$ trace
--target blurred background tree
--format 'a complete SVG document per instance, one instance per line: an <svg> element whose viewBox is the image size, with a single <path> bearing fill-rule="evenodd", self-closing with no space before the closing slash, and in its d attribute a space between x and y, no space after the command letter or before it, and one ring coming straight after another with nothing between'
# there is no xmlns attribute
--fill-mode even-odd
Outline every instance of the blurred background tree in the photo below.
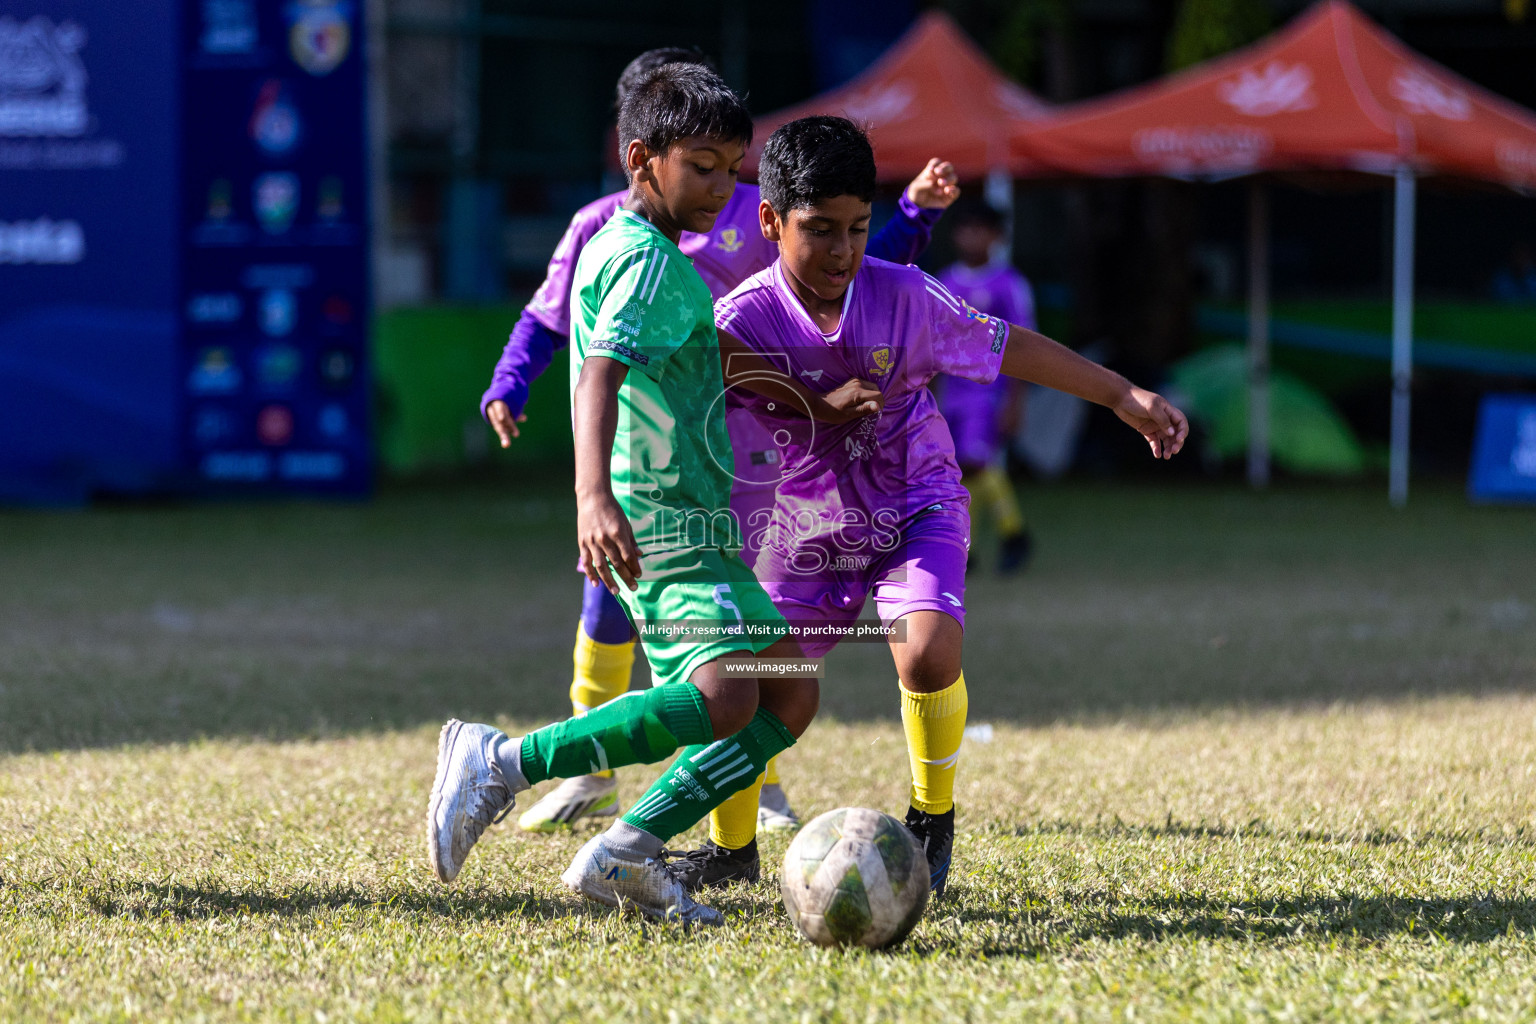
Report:
<svg viewBox="0 0 1536 1024"><path fill-rule="evenodd" d="M1181 0L1168 42L1166 67L1170 72L1182 69L1258 40L1273 29L1271 11L1259 0Z"/></svg>

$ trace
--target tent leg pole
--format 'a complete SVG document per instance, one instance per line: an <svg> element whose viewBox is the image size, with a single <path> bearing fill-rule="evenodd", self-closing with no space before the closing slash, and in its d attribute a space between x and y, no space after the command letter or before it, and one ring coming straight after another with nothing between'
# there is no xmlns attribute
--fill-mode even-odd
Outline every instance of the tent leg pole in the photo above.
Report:
<svg viewBox="0 0 1536 1024"><path fill-rule="evenodd" d="M1415 211L1415 178L1411 168L1402 165L1395 173L1393 271L1391 440L1389 470L1389 500L1394 507L1403 507L1408 499L1411 403Z"/></svg>
<svg viewBox="0 0 1536 1024"><path fill-rule="evenodd" d="M1253 489L1265 489L1270 483L1270 419L1269 394L1270 351L1269 202L1265 185L1256 178L1249 186L1249 280L1248 345L1250 379L1249 418L1248 482Z"/></svg>
<svg viewBox="0 0 1536 1024"><path fill-rule="evenodd" d="M994 167L987 175L984 185L984 197L987 203L1002 213L1004 220L1004 235L1001 246L1006 254L1006 260L1011 264L1013 260L1014 226L1014 181L1009 171L1004 167Z"/></svg>

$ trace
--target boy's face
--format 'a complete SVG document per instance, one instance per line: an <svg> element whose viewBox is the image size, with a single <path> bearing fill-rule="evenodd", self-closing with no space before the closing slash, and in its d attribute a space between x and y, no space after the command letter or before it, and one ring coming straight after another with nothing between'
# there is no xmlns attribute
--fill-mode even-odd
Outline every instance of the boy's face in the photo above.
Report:
<svg viewBox="0 0 1536 1024"><path fill-rule="evenodd" d="M651 151L638 141L632 142L626 155L634 181L645 189L647 197L677 229L705 234L713 228L716 218L733 194L745 150L740 140L724 140L707 136L695 136L678 140L660 154Z"/></svg>
<svg viewBox="0 0 1536 1024"><path fill-rule="evenodd" d="M760 219L765 237L779 244L781 258L788 274L819 298L827 302L840 301L864 259L872 210L870 203L852 195L847 194L816 201L810 206L791 209L782 216L765 201L760 205Z"/></svg>
<svg viewBox="0 0 1536 1024"><path fill-rule="evenodd" d="M953 240L958 254L962 261L971 266L979 266L989 262L992 249L1002 238L1001 232L988 224L975 221L967 221L956 226L953 235Z"/></svg>

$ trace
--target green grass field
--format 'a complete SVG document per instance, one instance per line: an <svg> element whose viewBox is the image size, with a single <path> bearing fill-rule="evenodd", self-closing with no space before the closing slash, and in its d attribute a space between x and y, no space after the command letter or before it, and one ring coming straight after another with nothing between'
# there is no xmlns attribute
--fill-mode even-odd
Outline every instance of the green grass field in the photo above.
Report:
<svg viewBox="0 0 1536 1024"><path fill-rule="evenodd" d="M1536 1012L1536 525L1531 511L1472 509L1453 491L1420 490L1407 512L1391 514L1379 489L1287 489L1260 499L1230 488L1072 485L1026 492L1040 545L1037 563L1020 581L971 580L966 663L973 722L994 725L994 740L964 750L953 895L895 952L827 952L805 946L783 915L773 880L714 899L733 919L725 930L692 935L580 905L556 880L579 839L493 829L450 891L425 869L422 819L439 725L449 713L523 728L563 715L577 597L566 490L485 485L389 490L370 505L261 504L0 515L0 1019L733 1020L1529 1020ZM865 645L833 654L821 721L785 760L785 785L803 813L853 803L902 810L906 770L889 654ZM623 790L637 796L647 773L628 769ZM770 867L786 842L766 843Z"/></svg>

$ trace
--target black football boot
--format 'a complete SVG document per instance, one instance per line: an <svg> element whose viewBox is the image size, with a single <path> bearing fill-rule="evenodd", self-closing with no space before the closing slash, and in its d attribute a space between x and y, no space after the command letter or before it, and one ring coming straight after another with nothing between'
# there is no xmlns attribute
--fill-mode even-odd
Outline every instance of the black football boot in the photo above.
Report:
<svg viewBox="0 0 1536 1024"><path fill-rule="evenodd" d="M680 854L669 852L665 854L672 872L682 883L686 891L692 893L704 888L718 887L736 883L754 883L760 880L761 865L756 838L739 850L726 849L707 839L699 849Z"/></svg>
<svg viewBox="0 0 1536 1024"><path fill-rule="evenodd" d="M942 814L932 814L910 807L904 823L918 840L923 849L930 871L930 891L933 898L938 899L944 895L950 870L954 835L954 808Z"/></svg>

